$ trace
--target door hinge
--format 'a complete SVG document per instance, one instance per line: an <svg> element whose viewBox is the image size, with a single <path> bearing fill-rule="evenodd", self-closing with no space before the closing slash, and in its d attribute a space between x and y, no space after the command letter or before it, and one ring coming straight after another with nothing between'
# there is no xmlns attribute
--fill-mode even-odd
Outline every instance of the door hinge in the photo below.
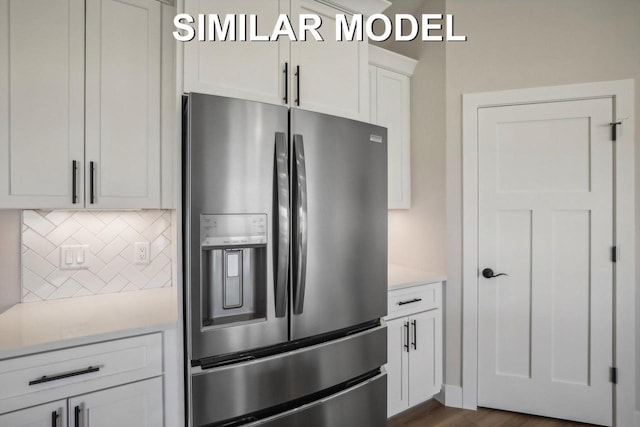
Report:
<svg viewBox="0 0 640 427"><path fill-rule="evenodd" d="M611 249L611 262L617 262L620 258L620 252L618 247L616 246L612 246Z"/></svg>
<svg viewBox="0 0 640 427"><path fill-rule="evenodd" d="M617 141L617 129L619 125L622 125L622 121L616 121L618 122L613 122L609 124L611 128L611 138L613 142Z"/></svg>
<svg viewBox="0 0 640 427"><path fill-rule="evenodd" d="M618 384L618 369L615 367L610 367L610 382L614 384Z"/></svg>

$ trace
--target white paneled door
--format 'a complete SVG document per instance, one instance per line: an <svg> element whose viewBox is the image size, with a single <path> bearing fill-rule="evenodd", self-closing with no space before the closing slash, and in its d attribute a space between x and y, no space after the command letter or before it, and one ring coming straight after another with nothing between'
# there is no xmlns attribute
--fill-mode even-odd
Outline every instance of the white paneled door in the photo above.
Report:
<svg viewBox="0 0 640 427"><path fill-rule="evenodd" d="M613 265L611 259L613 240L613 144L609 127L613 114L612 99L608 98L482 108L478 114L479 200L478 405L603 425L612 425L613 388L610 379L613 351L612 325ZM506 275L486 279L482 271L487 268Z"/></svg>

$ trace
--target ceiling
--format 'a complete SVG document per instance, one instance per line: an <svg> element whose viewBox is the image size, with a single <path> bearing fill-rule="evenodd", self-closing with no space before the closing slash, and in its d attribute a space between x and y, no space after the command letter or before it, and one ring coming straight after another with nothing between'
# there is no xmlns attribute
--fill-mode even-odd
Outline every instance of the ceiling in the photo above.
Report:
<svg viewBox="0 0 640 427"><path fill-rule="evenodd" d="M392 0L392 5L384 11L385 15L391 16L395 14L400 14L405 13L410 14L414 14L419 11L425 0Z"/></svg>

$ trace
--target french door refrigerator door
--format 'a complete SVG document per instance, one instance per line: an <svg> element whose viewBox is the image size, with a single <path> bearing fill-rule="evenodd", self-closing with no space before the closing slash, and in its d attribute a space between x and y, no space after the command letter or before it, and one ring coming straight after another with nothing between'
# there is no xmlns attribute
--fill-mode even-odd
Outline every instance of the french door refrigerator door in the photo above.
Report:
<svg viewBox="0 0 640 427"><path fill-rule="evenodd" d="M299 339L359 325L385 316L387 307L387 132L385 128L365 123L292 108L291 113L291 161L292 225L291 340Z"/></svg>
<svg viewBox="0 0 640 427"><path fill-rule="evenodd" d="M184 132L184 188L185 288L187 292L189 357L194 360L286 342L288 338L287 295L289 240L288 111L282 107L215 96L192 93L186 97Z"/></svg>

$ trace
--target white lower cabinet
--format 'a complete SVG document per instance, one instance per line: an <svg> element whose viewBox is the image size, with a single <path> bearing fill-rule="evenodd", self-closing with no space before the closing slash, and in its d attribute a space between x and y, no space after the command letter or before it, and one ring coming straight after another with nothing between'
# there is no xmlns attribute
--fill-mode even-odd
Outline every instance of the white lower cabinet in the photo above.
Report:
<svg viewBox="0 0 640 427"><path fill-rule="evenodd" d="M161 334L157 333L35 354L0 361L0 417L0 427L164 427L163 409L162 346Z"/></svg>
<svg viewBox="0 0 640 427"><path fill-rule="evenodd" d="M389 314L387 318L388 338L388 361L387 365L388 401L387 413L389 417L429 399L439 392L442 384L442 321L441 298L441 282L389 291Z"/></svg>
<svg viewBox="0 0 640 427"><path fill-rule="evenodd" d="M0 416L0 427L52 427L67 426L66 400L61 400L9 413Z"/></svg>
<svg viewBox="0 0 640 427"><path fill-rule="evenodd" d="M160 377L151 379L75 397L68 400L69 416L69 427L111 427L115 426L122 427L163 427L162 388L162 381Z"/></svg>
<svg viewBox="0 0 640 427"><path fill-rule="evenodd" d="M0 427L114 427L163 427L162 390L162 379L158 377L151 379L75 397L67 400L57 401L5 414L0 416Z"/></svg>

